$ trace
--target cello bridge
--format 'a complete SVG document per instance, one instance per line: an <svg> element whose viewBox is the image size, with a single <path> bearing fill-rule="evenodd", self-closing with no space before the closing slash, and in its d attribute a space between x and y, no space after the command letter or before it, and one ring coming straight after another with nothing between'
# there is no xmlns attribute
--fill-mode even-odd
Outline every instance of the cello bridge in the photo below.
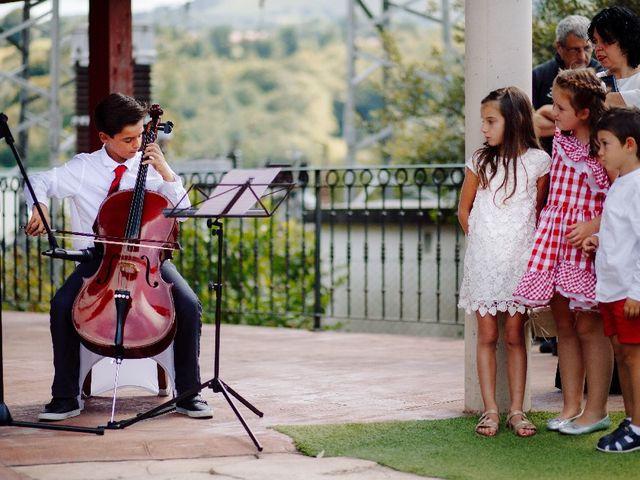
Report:
<svg viewBox="0 0 640 480"><path fill-rule="evenodd" d="M138 266L134 263L133 262L125 261L126 262L121 261L120 263L119 261L119 268L121 273L127 275L136 275L139 270Z"/></svg>

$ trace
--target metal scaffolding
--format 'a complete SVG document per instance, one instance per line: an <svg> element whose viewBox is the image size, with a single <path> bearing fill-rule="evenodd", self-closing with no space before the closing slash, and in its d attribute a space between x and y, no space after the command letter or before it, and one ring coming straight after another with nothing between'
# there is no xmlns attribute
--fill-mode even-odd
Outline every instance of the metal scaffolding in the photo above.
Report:
<svg viewBox="0 0 640 480"><path fill-rule="evenodd" d="M382 36L390 29L393 18L402 13L427 22L434 22L442 26L442 39L445 55L452 50L452 35L449 0L440 0L440 6L436 16L431 12L427 0L405 0L401 1L381 0L380 12L375 13L371 6L372 0L348 0L347 21L347 88L344 115L344 136L347 147L346 165L355 165L357 152L390 137L393 133L391 126L384 126L376 132L358 136L356 121L356 92L361 85L379 70L384 70L395 67L383 47L377 55L359 48L360 41L373 32L380 37L383 46ZM443 81L438 78L433 78L425 71L420 75L432 81ZM414 5L421 2L422 8Z"/></svg>
<svg viewBox="0 0 640 480"><path fill-rule="evenodd" d="M66 139L62 130L59 94L61 84L60 75L59 0L23 0L22 5L22 21L13 27L6 29L0 28L0 45L7 44L18 51L19 65L14 68L0 68L0 76L11 91L15 90L19 100L18 124L12 127L18 138L18 146L25 162L29 162L29 135L32 128L42 128L48 135L49 164L56 164L59 156L61 144ZM49 85L44 87L35 82L31 75L33 62L30 52L32 41L32 33L34 29L43 30L51 40L49 54Z"/></svg>

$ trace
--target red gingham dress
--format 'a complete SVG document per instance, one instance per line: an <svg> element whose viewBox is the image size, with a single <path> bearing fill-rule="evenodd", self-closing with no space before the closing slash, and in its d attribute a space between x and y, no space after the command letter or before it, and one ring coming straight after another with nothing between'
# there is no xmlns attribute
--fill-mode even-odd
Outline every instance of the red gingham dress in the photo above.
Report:
<svg viewBox="0 0 640 480"><path fill-rule="evenodd" d="M570 300L570 309L590 309L595 307L595 270L592 257L585 256L581 249L573 247L565 238L566 226L579 222L588 221L601 214L606 193L610 184L606 172L596 159L589 155L589 145L583 145L572 135L565 135L556 130L554 138L550 179L550 189L547 203L541 213L527 270L517 286L514 297L522 303L531 307L547 305L556 291Z"/></svg>

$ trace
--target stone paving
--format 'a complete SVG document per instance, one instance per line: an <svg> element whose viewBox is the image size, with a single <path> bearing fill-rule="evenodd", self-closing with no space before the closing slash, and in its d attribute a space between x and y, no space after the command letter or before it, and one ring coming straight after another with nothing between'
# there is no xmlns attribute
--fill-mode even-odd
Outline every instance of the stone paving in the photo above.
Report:
<svg viewBox="0 0 640 480"><path fill-rule="evenodd" d="M314 459L297 454L290 439L269 427L281 424L309 424L445 418L463 414L464 342L458 339L330 332L222 325L220 378L266 414L261 419L239 404L239 409L264 449L260 455L222 396L208 389L202 393L215 410L213 420L195 420L173 413L140 422L122 430L107 430L104 436L16 427L0 427L0 479L175 479L225 478L244 479L297 479L334 478L363 480L424 478L396 472L367 461L335 458ZM14 420L33 421L49 397L52 368L47 315L5 311L2 316L4 343L4 398ZM533 350L531 389L533 410L559 410L562 396L553 386L556 358ZM92 426L104 425L109 420L111 399L108 395L87 399L83 415L67 421L69 425ZM120 392L116 418L129 418L163 401L131 388ZM213 377L213 327L206 324L203 330L201 364L203 381ZM621 398L612 396L611 409L621 409Z"/></svg>

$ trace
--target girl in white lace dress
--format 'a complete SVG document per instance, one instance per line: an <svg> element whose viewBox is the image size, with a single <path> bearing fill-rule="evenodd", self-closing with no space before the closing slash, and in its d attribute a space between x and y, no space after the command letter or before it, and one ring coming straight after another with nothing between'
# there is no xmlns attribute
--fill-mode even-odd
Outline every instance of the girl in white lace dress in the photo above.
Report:
<svg viewBox="0 0 640 480"><path fill-rule="evenodd" d="M482 132L486 140L484 145L467 161L458 212L459 221L467 237L463 281L460 289L459 306L469 313L475 312L478 324L477 345L477 367L484 410L475 432L485 436L493 436L498 432L499 417L495 391L496 381L496 346L498 339L497 312L506 312L505 337L507 348L507 370L511 396L510 412L507 418L507 425L517 436L526 437L536 434L536 428L522 412L526 373L526 355L524 329L525 307L513 299L513 293L521 277L526 270L535 232L537 217L543 205L547 193L550 158L539 146L533 128L532 107L527 95L515 86L492 91L481 103Z"/></svg>

